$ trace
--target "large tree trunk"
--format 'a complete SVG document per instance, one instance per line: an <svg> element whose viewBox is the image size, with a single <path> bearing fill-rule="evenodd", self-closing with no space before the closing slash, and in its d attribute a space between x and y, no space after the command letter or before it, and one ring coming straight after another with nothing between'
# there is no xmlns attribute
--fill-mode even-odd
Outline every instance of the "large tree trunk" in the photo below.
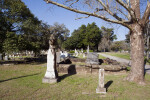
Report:
<svg viewBox="0 0 150 100"><path fill-rule="evenodd" d="M132 24L132 28L133 28L131 31L130 35L130 39L131 43L130 41L131 51L131 69L130 74L125 78L129 81L138 82L140 84L144 84L144 43L143 30L141 26L137 23L136 24Z"/></svg>

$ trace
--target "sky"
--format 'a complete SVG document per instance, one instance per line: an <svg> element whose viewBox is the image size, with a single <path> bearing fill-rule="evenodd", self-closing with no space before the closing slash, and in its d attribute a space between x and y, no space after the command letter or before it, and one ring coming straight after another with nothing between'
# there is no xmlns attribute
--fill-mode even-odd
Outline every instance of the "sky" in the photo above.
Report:
<svg viewBox="0 0 150 100"><path fill-rule="evenodd" d="M111 24L98 18L94 17L85 18L76 20L75 19L83 16L83 15L75 13L76 12L72 12L62 8L55 6L51 4L47 4L44 0L22 0L25 4L36 17L40 20L41 20L46 23L50 25L52 25L56 22L60 23L58 24L63 24L70 30L70 34L76 29L77 29L83 24L87 25L89 23L95 22L97 26L101 28L101 26L103 26L107 28L114 28L114 32L117 36L117 41L123 40L125 39L125 35L128 33L128 29L120 25L115 24Z"/></svg>

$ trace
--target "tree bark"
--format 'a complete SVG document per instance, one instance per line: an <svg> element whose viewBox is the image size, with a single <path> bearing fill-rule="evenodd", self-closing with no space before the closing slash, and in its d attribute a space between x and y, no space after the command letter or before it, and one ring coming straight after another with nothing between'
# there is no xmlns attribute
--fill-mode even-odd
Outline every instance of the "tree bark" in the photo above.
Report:
<svg viewBox="0 0 150 100"><path fill-rule="evenodd" d="M126 78L126 80L139 83L140 84L144 84L144 41L143 30L141 26L137 23L135 23L131 25L133 29L131 30L129 31L131 31L130 38L131 44L130 42L131 52L131 67L132 65L130 73Z"/></svg>
<svg viewBox="0 0 150 100"><path fill-rule="evenodd" d="M150 37L148 35L147 38L147 44L146 53L146 57L148 61L149 58L149 41Z"/></svg>

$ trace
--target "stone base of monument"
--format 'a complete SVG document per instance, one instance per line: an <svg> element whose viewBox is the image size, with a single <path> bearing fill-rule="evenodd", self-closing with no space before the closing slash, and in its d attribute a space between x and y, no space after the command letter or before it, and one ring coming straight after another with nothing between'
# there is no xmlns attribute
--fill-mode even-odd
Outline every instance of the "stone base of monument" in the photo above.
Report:
<svg viewBox="0 0 150 100"><path fill-rule="evenodd" d="M102 88L99 87L96 89L96 93L105 94L106 94L106 88Z"/></svg>
<svg viewBox="0 0 150 100"><path fill-rule="evenodd" d="M57 83L57 78L49 78L45 77L42 79L42 83L48 83L52 84L53 83Z"/></svg>

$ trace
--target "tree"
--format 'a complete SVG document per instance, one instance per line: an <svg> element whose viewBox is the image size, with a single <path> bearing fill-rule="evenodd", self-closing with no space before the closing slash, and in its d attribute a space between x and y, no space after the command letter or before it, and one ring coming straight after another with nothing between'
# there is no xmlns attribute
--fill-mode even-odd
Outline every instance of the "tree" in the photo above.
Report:
<svg viewBox="0 0 150 100"><path fill-rule="evenodd" d="M104 53L106 50L109 50L112 42L116 39L117 39L116 35L114 33L113 28L106 28L103 26L101 27L102 33L102 39L100 43L99 44L99 49L103 49Z"/></svg>
<svg viewBox="0 0 150 100"><path fill-rule="evenodd" d="M85 48L83 40L85 35L82 35L86 33L83 33L79 30L82 29L81 27L76 30L74 30L71 36L72 37L67 38L67 39L65 42L64 40L63 47L68 50L73 49L74 49L77 48L75 49ZM85 29L86 31L86 28Z"/></svg>
<svg viewBox="0 0 150 100"><path fill-rule="evenodd" d="M115 51L128 50L129 48L128 49L128 44L124 41L117 41L113 42L111 46L111 50Z"/></svg>
<svg viewBox="0 0 150 100"><path fill-rule="evenodd" d="M149 58L149 53L150 43L149 45L150 39L150 26L149 22L148 22L144 31L145 33L145 39L146 51L145 49L146 53L146 57L148 61Z"/></svg>
<svg viewBox="0 0 150 100"><path fill-rule="evenodd" d="M126 43L130 43L130 34L129 33L125 35L126 39L125 38Z"/></svg>
<svg viewBox="0 0 150 100"><path fill-rule="evenodd" d="M97 26L95 22L91 23L93 24L88 24L86 28L86 35L84 40L82 40L86 42L85 43L86 47L89 45L92 50L93 47L93 51L95 48L98 52L98 45L101 39L101 31L98 26Z"/></svg>
<svg viewBox="0 0 150 100"><path fill-rule="evenodd" d="M56 46L56 49L61 49L62 45L62 44L66 39L68 36L70 31L68 30L64 24L53 23L55 24L51 26L50 25L49 31L50 29L50 33L55 35L55 38L57 38L57 42L55 46Z"/></svg>
<svg viewBox="0 0 150 100"><path fill-rule="evenodd" d="M76 30L74 30L71 36L72 37L70 37L65 41L63 45L65 47L63 48L70 49L76 49L74 48L78 49L82 49L80 48L86 49L89 44L90 48L94 50L95 48L97 51L98 45L99 41L100 43L101 37L101 31L97 25L95 25L97 24L93 22L92 24L88 24L87 26L85 25L81 25L81 27L80 27Z"/></svg>
<svg viewBox="0 0 150 100"><path fill-rule="evenodd" d="M7 52L20 51L27 50L28 48L26 47L29 47L30 49L34 47L37 49L37 47L41 47L36 45L35 46L36 41L40 40L39 39L39 34L37 39L37 34L41 33L40 32L39 29L40 29L39 27L41 23L30 11L21 0L0 0L0 35L0 46L1 50L0 51L3 53ZM27 37L32 37L31 41L27 41L30 39ZM40 42L36 43L39 44L39 43ZM29 43L30 44L30 48L29 45ZM34 44L35 45L31 45L32 44ZM36 33L36 37L35 35ZM34 43L32 42L34 41Z"/></svg>
<svg viewBox="0 0 150 100"><path fill-rule="evenodd" d="M148 21L150 13L150 4L149 0L146 1L148 2L143 2L139 0L96 0L82 0L84 1L76 0L71 0L57 1L55 2L51 0L43 0L46 1L48 3L50 3L66 9L77 13L88 15L88 17L93 16L104 20L110 22L122 25L126 27L130 30L130 37L131 43L130 41L131 53L131 69L130 73L126 78L126 80L136 82L140 84L144 84L144 33L143 31L147 21ZM141 8L144 13L142 13L140 12ZM145 6L141 6L140 2L141 3L143 3L142 5L146 5ZM88 7L92 10L90 10L86 7Z"/></svg>
<svg viewBox="0 0 150 100"><path fill-rule="evenodd" d="M4 41L3 46L5 53L10 54L14 52L18 51L17 44L17 35L13 32L7 32L6 35L6 39Z"/></svg>

